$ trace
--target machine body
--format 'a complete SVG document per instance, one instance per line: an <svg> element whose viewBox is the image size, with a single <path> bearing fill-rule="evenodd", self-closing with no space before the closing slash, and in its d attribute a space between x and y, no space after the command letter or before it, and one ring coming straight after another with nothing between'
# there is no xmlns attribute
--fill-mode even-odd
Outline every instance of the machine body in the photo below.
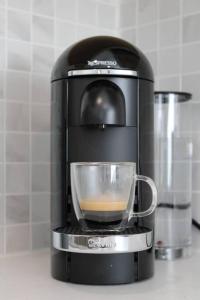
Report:
<svg viewBox="0 0 200 300"><path fill-rule="evenodd" d="M59 280L87 284L117 284L128 283L145 279L153 276L153 265L154 257L153 246L154 224L154 214L143 218L134 218L126 232L103 235L85 234L81 229L74 212L71 196L70 177L70 162L136 162L138 174L154 177L153 168L153 76L151 66L143 54L136 48L130 44L120 39L102 36L86 39L70 47L59 57L54 67L52 74L51 129L51 195L52 265L52 276ZM149 205L150 198L148 187L139 184L136 193L137 200L135 210L145 210Z"/></svg>

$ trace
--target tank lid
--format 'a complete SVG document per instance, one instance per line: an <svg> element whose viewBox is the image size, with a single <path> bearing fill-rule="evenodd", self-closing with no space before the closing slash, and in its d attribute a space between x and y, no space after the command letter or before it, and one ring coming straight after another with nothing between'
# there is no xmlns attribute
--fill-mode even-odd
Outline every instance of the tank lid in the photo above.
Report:
<svg viewBox="0 0 200 300"><path fill-rule="evenodd" d="M96 36L98 37L93 37L82 40L74 44L63 52L54 65L51 79L52 81L62 79L68 77L68 72L74 70L110 69L115 70L128 70L135 71L136 76L140 78L149 80L153 82L153 72L151 66L149 62L142 52L137 48L131 44L121 39L113 37L103 36ZM100 76L102 74L99 72Z"/></svg>
<svg viewBox="0 0 200 300"><path fill-rule="evenodd" d="M191 100L192 96L192 94L187 92L171 91L156 91L154 92L155 98L155 102L158 103L168 103L170 99L173 99L173 101L178 102L185 102ZM173 98L170 97L173 96Z"/></svg>

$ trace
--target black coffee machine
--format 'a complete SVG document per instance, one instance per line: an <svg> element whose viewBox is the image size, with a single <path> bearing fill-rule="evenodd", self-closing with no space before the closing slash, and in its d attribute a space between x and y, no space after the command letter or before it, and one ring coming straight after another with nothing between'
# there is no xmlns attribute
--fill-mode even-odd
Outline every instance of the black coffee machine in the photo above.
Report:
<svg viewBox="0 0 200 300"><path fill-rule="evenodd" d="M153 75L151 67L147 59L136 47L125 41L113 37L99 36L82 40L64 51L55 64L52 74L51 133L51 206L52 252L51 260L52 264L52 277L62 281L86 284L120 284L138 281L152 277L154 270L154 251L153 247L154 225L154 214L143 218L133 218L128 228L121 232L91 234L82 231L75 215L71 197L70 176L70 162L137 162L137 173L153 178ZM139 184L136 191L137 202L133 210L140 211L148 208L151 200L150 192L146 186Z"/></svg>

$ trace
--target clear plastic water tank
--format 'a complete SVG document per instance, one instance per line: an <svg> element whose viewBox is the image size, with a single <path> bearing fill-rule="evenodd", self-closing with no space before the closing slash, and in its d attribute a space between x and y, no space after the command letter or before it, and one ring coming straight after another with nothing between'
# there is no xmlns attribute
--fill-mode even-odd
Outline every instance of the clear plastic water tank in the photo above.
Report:
<svg viewBox="0 0 200 300"><path fill-rule="evenodd" d="M160 259L169 260L184 256L190 254L191 244L191 225L192 219L191 215L192 167L192 155L191 122L189 111L191 107L188 102L191 98L191 94L180 92L155 92L155 180L158 190L158 206L156 214L155 244L156 252L156 257Z"/></svg>

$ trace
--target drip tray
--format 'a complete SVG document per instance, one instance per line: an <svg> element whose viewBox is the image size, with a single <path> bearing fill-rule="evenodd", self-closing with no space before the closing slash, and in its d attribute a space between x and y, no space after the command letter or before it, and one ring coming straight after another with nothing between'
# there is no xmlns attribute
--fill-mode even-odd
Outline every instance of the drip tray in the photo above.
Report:
<svg viewBox="0 0 200 300"><path fill-rule="evenodd" d="M83 232L76 228L59 228L52 231L52 239L53 247L59 250L70 252L81 253L100 254L123 253L144 251L152 247L153 243L153 231L143 227L130 228L125 231L118 233L114 232L107 234L90 234Z"/></svg>

